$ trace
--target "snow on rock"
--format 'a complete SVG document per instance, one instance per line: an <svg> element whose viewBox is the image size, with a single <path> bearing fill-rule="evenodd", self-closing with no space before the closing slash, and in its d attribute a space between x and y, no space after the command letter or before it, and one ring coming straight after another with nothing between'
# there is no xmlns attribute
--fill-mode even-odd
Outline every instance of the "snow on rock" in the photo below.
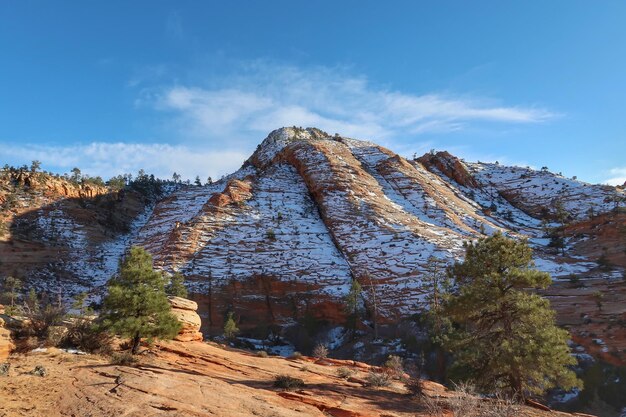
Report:
<svg viewBox="0 0 626 417"><path fill-rule="evenodd" d="M353 278L361 281L367 306L376 303L381 316L389 318L415 311L422 301L421 277L431 256L452 261L463 257L463 242L499 231L519 237L530 237L536 252L536 265L558 278L587 273L596 265L583 258L562 258L549 249L538 210L558 197L575 218L583 215L591 203L598 210L607 210L612 206L607 202L614 190L528 169L480 163L466 163L449 155L432 154L410 162L375 143L329 135L316 129L283 128L272 132L262 143L240 171L212 186L180 190L157 205L151 218L139 234L138 241L154 254L157 266L169 270L180 270L191 278L189 284L193 291L204 294L211 288L230 288L228 298L239 297L261 309L264 301L272 311L272 302L298 295L298 309L302 307L303 294L342 303ZM237 294L233 282L247 283L256 282L260 289ZM573 200L583 198L590 203L574 207Z"/></svg>
<svg viewBox="0 0 626 417"><path fill-rule="evenodd" d="M218 327L226 311L234 310L241 319L241 326L253 326L255 322L289 325L309 314L338 323L344 320L344 299L354 278L361 282L366 308L376 306L381 320L393 320L401 315L415 313L424 299L421 279L431 256L451 262L463 258L463 243L500 231L515 237L528 237L534 249L536 266L559 279L597 274L597 263L578 253L564 257L551 247L543 226L553 220L555 205L560 204L574 221L593 213L611 210L623 192L613 187L586 184L544 171L494 164L465 162L447 153L431 153L410 162L375 143L330 135L319 130L290 127L273 131L238 171L210 185L179 187L135 217L127 233L103 237L94 233L88 220L78 221L60 206L51 205L39 210L34 236L46 243L48 264L35 275L40 284L50 289L61 287L65 293L101 288L117 269L117 262L129 245L140 244L153 255L156 267L170 272L181 271L186 275L189 288L199 299L199 314ZM580 234L566 240L566 250L595 242ZM74 279L50 280L59 268L73 272Z"/></svg>

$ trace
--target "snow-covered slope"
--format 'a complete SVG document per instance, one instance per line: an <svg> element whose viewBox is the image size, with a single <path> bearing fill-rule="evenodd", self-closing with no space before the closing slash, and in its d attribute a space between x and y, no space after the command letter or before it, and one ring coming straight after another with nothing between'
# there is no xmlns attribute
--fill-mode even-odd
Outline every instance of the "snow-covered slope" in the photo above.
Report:
<svg viewBox="0 0 626 417"><path fill-rule="evenodd" d="M232 308L236 290L225 291L225 287L245 288L238 300L244 317L247 303L265 295L268 307L292 296L296 313L303 309L303 291L313 298L329 300L338 306L330 316L337 315L352 279L357 279L365 289L366 304L376 302L379 315L390 318L415 312L420 302L420 283L430 256L453 262L463 256L463 242L499 231L519 237L529 237L536 250L537 265L559 277L597 273L596 261L579 256L561 256L548 246L542 226L553 221L554 201L559 201L575 220L583 220L592 206L595 214L613 209L615 196L623 196L623 192L612 187L591 185L542 171L480 163L466 163L448 154L426 155L418 160L409 161L374 143L328 135L316 129L283 128L273 132L265 139L240 171L213 186L182 189L157 205L151 218L138 235L137 241L152 252L158 265L167 270L180 270L188 276L195 291L206 294L209 286L231 301L222 301L221 308ZM274 287L253 292L250 282L271 281ZM566 242L572 247L584 236Z"/></svg>
<svg viewBox="0 0 626 417"><path fill-rule="evenodd" d="M117 267L118 260L132 243L142 245L153 254L156 266L168 271L181 271L214 324L219 325L226 310L239 310L244 321L286 323L310 314L330 320L344 320L344 298L354 278L364 287L364 300L370 311L376 303L376 314L389 320L417 311L421 298L420 283L431 256L451 262L463 257L463 242L500 231L517 237L528 237L535 248L537 266L552 273L556 279L568 279L573 273L581 278L618 277L621 269L603 273L596 261L602 255L596 229L608 236L612 220L599 222L596 215L614 211L616 200L625 198L623 190L607 186L591 185L542 170L463 161L445 152L431 153L409 161L374 143L329 135L317 129L283 128L270 133L240 170L215 183L203 186L181 186L148 208L130 194L76 197L68 183L55 186L65 191L52 195L49 191L37 193L27 187L20 208L1 218L10 220L9 234L0 242L1 274L23 274L34 287L68 294L101 288ZM557 226L558 210L566 211L571 222L583 224L592 213L596 219L593 227L574 229L566 236L563 254L548 246L544 226ZM122 216L127 225L122 231L107 230L105 225L115 216ZM611 235L608 255L619 257L619 250L611 251L620 237Z"/></svg>

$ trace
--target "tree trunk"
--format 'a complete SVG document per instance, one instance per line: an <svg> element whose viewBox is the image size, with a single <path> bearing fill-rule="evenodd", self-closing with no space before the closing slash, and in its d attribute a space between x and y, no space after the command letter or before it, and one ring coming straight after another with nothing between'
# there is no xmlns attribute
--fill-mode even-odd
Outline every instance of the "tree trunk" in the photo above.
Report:
<svg viewBox="0 0 626 417"><path fill-rule="evenodd" d="M137 332L133 338L132 341L132 348L131 352L133 355L137 354L139 349L140 345L141 338L139 333Z"/></svg>
<svg viewBox="0 0 626 417"><path fill-rule="evenodd" d="M513 392L511 394L518 397L519 399L523 401L525 400L525 396L523 392L522 381L518 371L516 370L509 375L509 381L511 388Z"/></svg>
<svg viewBox="0 0 626 417"><path fill-rule="evenodd" d="M437 382L441 382L445 381L446 371L447 366L446 361L445 353L442 347L438 346L437 345L436 350L437 375L439 381Z"/></svg>

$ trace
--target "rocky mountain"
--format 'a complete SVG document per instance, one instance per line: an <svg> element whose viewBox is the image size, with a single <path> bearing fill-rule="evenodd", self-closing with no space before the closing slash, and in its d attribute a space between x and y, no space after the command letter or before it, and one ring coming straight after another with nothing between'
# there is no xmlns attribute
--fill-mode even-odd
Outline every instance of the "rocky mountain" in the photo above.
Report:
<svg viewBox="0 0 626 417"><path fill-rule="evenodd" d="M342 325L344 318L343 301L353 278L362 283L368 317L364 324L385 329L418 311L423 296L419 285L432 257L449 262L463 258L463 242L499 231L522 238L528 238L535 250L537 268L550 272L556 282L546 293L559 313L560 324L571 326L579 342L615 360L623 362L626 345L625 327L612 324L626 321L626 282L622 279L626 265L626 219L623 189L586 183L544 170L507 166L496 163L466 162L446 152L432 152L411 161L373 143L327 134L317 129L283 128L272 132L238 171L208 186L171 186L159 201L147 201L134 193L99 189L86 196L79 186L27 186L13 209L3 210L4 234L0 239L0 274L21 275L29 285L66 295L89 289L96 297L109 276L115 272L118 259L130 244L142 245L152 253L159 268L184 273L205 324L205 335L221 327L225 311L236 311L242 330L282 328L311 319ZM20 182L13 177L5 186L4 196ZM601 310L594 295L598 290L605 294ZM547 228L556 232L557 244L545 236Z"/></svg>

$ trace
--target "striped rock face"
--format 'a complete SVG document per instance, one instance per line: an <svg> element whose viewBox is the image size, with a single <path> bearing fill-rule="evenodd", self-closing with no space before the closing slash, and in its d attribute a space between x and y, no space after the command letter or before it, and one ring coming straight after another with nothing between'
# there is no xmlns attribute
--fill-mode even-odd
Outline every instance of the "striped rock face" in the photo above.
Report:
<svg viewBox="0 0 626 417"><path fill-rule="evenodd" d="M537 265L558 280L578 273L583 279L598 277L597 264L579 253L569 256L590 238L580 235L569 238L564 256L547 247L543 225L552 220L557 200L570 214L573 221L584 221L590 207L596 213L612 211L614 197L623 195L623 190L578 182L544 171L482 163L467 163L447 153L432 153L415 160L406 159L374 143L328 135L316 129L283 128L271 133L239 171L210 186L182 188L158 204L134 240L152 253L159 268L184 272L206 326L220 327L226 312L236 310L243 328L260 324L290 325L308 314L339 323L344 319L344 300L352 279L359 280L364 289L366 308L376 308L380 323L390 323L417 311L423 299L420 286L430 256L450 262L463 258L463 242L499 231L515 236L529 238L535 250Z"/></svg>
<svg viewBox="0 0 626 417"><path fill-rule="evenodd" d="M329 135L317 129L282 128L271 133L237 172L206 186L175 185L156 204L148 204L129 192L90 197L87 190L63 191L63 180L53 187L25 188L11 213L0 213L0 226L4 225L5 234L0 236L0 277L17 272L28 280L24 285L68 297L83 290L100 296L109 277L116 272L119 259L130 245L142 245L153 255L157 269L183 272L206 334L220 334L226 312L235 311L241 330L263 326L269 331L313 318L335 323L345 322L345 297L353 280L358 280L363 288L363 301L370 322L393 323L419 311L423 304L422 281L431 257L451 263L464 257L463 243L499 231L528 240L534 249L536 267L551 273L556 282L552 290L546 293L559 314L559 321L575 330L590 320L596 327L587 329L607 341L626 340L626 336L612 334L610 322L626 313L626 298L622 277L626 263L626 218L623 188L593 185L541 170L490 163L468 163L446 152L431 152L419 158L407 159L371 142ZM570 225L563 229L564 247L562 251L550 247L544 228L559 226L563 216ZM597 313L591 296L595 291L611 291L604 300L606 308ZM0 175L0 197L5 198L15 189L14 181L3 183ZM611 271L597 265L601 257L613 265ZM569 288L571 278L585 285ZM119 226L117 231L105 227L111 222Z"/></svg>

